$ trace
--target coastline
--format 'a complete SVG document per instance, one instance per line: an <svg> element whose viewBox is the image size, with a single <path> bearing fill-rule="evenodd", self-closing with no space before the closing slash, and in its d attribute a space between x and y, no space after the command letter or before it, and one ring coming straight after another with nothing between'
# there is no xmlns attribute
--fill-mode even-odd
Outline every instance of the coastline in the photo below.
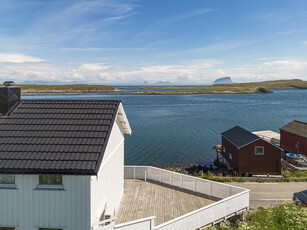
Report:
<svg viewBox="0 0 307 230"><path fill-rule="evenodd" d="M22 93L23 96L53 95L85 95L90 93L100 95L182 95L205 94L261 94L274 93L270 90L287 89L307 89L307 81L304 81L297 79L291 80L282 80L259 82L240 83L222 84L213 85L177 86L118 86L116 87L104 85L21 85Z"/></svg>
<svg viewBox="0 0 307 230"><path fill-rule="evenodd" d="M152 92L143 92L145 91L140 92L122 93L110 93L96 92L90 91L88 92L59 92L61 93L47 92L23 93L20 95L25 96L46 96L55 95L62 96L81 95L86 95L90 94L99 95L138 95L142 96L151 95L158 95L162 96L173 95L192 95L211 94L264 94L260 92L229 92L225 91L217 92L184 92L174 93L170 91L164 91L167 93L162 93L158 91ZM274 92L269 92L272 93Z"/></svg>

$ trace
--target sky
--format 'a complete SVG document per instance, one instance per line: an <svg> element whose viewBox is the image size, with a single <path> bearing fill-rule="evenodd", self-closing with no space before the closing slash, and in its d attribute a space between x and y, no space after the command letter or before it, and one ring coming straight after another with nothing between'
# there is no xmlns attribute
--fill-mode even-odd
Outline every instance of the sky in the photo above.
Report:
<svg viewBox="0 0 307 230"><path fill-rule="evenodd" d="M301 0L186 0L29 0L0 0L0 81L12 80L18 83L49 83L128 84L142 84L146 81L150 84L160 81L169 81L175 84L210 84L217 78L229 76L235 82L244 82L286 79L298 79L307 80L307 0Z"/></svg>

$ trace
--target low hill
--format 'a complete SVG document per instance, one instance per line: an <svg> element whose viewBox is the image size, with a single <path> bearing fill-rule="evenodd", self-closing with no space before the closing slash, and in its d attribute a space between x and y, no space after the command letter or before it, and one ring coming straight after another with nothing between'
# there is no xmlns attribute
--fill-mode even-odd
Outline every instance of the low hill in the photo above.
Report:
<svg viewBox="0 0 307 230"><path fill-rule="evenodd" d="M275 89L307 89L307 81L303 81L299 79L295 79L291 80L284 80L268 81L260 82L238 83L224 84L196 86L165 86L161 87L157 86L147 87L120 87L123 88L128 88L143 89L147 91L141 91L132 94L225 94L248 93L246 94L255 93L270 93ZM158 89L163 89L166 91L154 91ZM168 88L171 91L167 91ZM153 90L149 92L148 90Z"/></svg>
<svg viewBox="0 0 307 230"><path fill-rule="evenodd" d="M113 91L117 91L118 89L114 87L105 85L92 85L82 84L62 85L39 85L31 84L33 85L28 84L24 85L18 85L21 87L21 91L24 92L73 92L94 92Z"/></svg>

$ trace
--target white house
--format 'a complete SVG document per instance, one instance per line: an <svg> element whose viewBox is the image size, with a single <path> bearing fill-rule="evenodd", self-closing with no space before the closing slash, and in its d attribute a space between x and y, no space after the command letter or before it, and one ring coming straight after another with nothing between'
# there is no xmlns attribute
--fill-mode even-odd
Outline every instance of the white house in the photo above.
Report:
<svg viewBox="0 0 307 230"><path fill-rule="evenodd" d="M113 100L20 100L20 88L12 86L9 81L4 87L0 87L0 230L92 230L104 219L115 215L123 195L124 181L124 134L131 134L131 130L121 102Z"/></svg>

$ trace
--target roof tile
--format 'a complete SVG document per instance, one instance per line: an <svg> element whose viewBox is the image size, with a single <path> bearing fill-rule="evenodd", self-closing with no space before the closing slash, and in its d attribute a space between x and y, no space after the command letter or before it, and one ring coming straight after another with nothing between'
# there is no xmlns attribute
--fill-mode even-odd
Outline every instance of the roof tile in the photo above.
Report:
<svg viewBox="0 0 307 230"><path fill-rule="evenodd" d="M120 101L106 100L22 100L15 110L7 117L1 118L0 127L0 172L15 173L48 173L71 174L95 174L103 156L106 143L114 121Z"/></svg>

